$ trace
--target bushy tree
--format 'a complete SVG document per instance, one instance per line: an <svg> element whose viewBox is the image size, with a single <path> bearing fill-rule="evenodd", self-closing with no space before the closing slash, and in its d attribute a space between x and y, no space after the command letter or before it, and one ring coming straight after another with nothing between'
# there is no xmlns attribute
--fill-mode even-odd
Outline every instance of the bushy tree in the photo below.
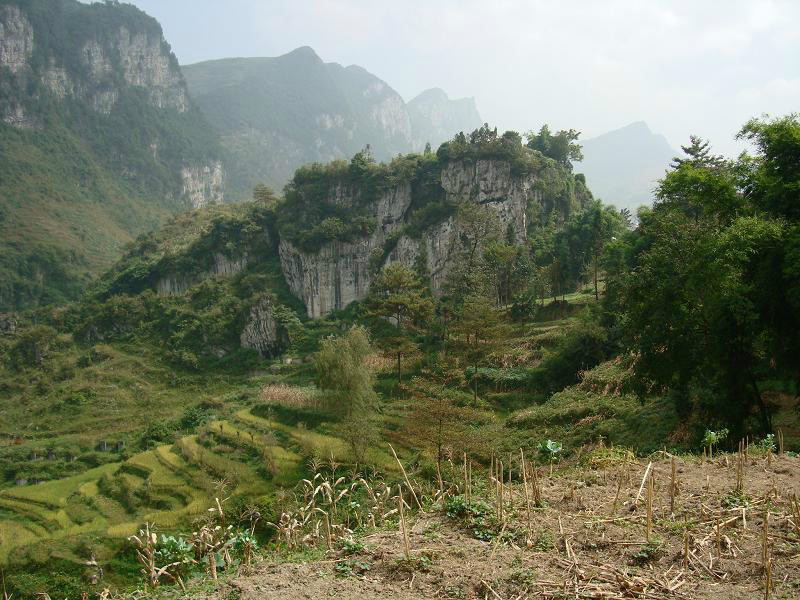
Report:
<svg viewBox="0 0 800 600"><path fill-rule="evenodd" d="M471 295L465 299L458 312L456 321L453 328L458 351L464 359L466 363L472 366L472 373L474 400L477 401L478 391L478 367L485 362L502 339L505 332L505 325L499 311L491 300L485 296Z"/></svg>
<svg viewBox="0 0 800 600"><path fill-rule="evenodd" d="M447 450L457 457L463 453L475 449L475 432L470 423L479 417L477 411L459 403L457 398L458 392L440 382L416 376L406 388L412 400L412 411L407 420L403 432L410 444L429 452L434 456L437 466L437 473L441 475L441 466Z"/></svg>
<svg viewBox="0 0 800 600"><path fill-rule="evenodd" d="M618 309L625 307L624 322L635 357L635 379L641 390L670 390L683 416L699 408L707 417L730 426L733 440L747 432L754 411L762 434L771 431L771 414L763 398L764 381L788 377L800 384L800 342L795 332L800 324L800 311L794 295L800 284L800 274L797 196L800 166L800 125L795 115L770 121L753 120L740 133L754 142L759 153L755 156L742 155L735 163L727 163L710 155L705 144L693 138L685 160L677 160L659 185L659 201L653 210L640 213L640 227L615 248L616 265L611 294ZM692 389L706 390L699 395L690 393Z"/></svg>
<svg viewBox="0 0 800 600"><path fill-rule="evenodd" d="M456 220L459 236L454 242L455 247L451 248L451 267L445 283L445 288L448 296L456 306L460 304L467 295L476 293L489 295L492 285L491 277L484 252L485 248L501 239L502 232L499 217L496 211L489 207L473 203L463 203L458 209Z"/></svg>
<svg viewBox="0 0 800 600"><path fill-rule="evenodd" d="M553 159L560 164L572 168L572 161L583 161L582 147L576 142L581 133L573 129L567 130L561 130L556 133L551 133L549 126L545 124L541 128L538 133L530 132L526 135L528 141L527 146L532 149L540 152L545 156Z"/></svg>
<svg viewBox="0 0 800 600"><path fill-rule="evenodd" d="M324 339L316 356L316 383L321 389L326 391L329 408L341 417L344 436L351 448L357 461L363 462L366 451L375 436L375 426L374 419L377 397L373 388L374 377L365 361L372 351L368 335L362 326L354 326L345 335Z"/></svg>

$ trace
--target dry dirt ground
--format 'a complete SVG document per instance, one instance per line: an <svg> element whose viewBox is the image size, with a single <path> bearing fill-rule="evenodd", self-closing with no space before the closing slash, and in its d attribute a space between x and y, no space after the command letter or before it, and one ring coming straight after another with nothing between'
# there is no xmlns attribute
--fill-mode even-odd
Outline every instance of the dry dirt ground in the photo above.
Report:
<svg viewBox="0 0 800 600"><path fill-rule="evenodd" d="M779 456L749 455L743 469L743 493L736 495L737 455L723 455L701 464L697 459L676 459L678 490L672 515L670 509L671 459L662 454L652 457L652 543L647 543L647 484L636 501L649 461L598 453L582 459L581 466L563 466L551 477L541 468L540 483L544 508L533 510L529 527L523 483L513 484L513 506L505 496L505 519L496 525L501 531L500 541L475 539L475 522L449 517L439 508L411 517L409 539L411 559L405 559L403 537L399 531L380 531L361 538L364 548L346 556L342 551L329 553L324 559L305 563L262 563L229 582L214 598L240 598L244 600L341 598L351 600L438 598L482 598L504 600L531 598L707 598L741 600L766 597L766 570L764 564L765 515L769 512L766 534L770 582L769 598L800 599L800 514L792 505L792 495L800 496L800 457ZM688 570L685 566L687 543L689 548ZM496 500L489 496L486 503L495 506Z"/></svg>

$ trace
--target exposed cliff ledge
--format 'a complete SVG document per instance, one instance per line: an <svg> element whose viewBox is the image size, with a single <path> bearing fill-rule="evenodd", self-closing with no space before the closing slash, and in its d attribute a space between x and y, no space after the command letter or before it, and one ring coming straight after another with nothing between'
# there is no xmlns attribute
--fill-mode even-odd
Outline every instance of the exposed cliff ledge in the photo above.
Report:
<svg viewBox="0 0 800 600"><path fill-rule="evenodd" d="M374 271L369 259L382 250L388 237L407 223L407 212L412 202L412 191L409 183L403 183L385 192L369 206L377 226L371 234L349 242L336 241L325 244L316 252L303 252L285 239L281 240L279 252L284 276L291 291L304 302L309 317L317 318L366 297ZM529 204L541 203L541 194L534 189L535 175L513 176L509 162L484 158L474 162L459 161L446 164L441 170L441 183L447 204L455 206L465 203L481 203L496 210L504 230L510 226L516 239L521 242L525 237ZM424 246L434 291L439 292L451 263L450 256L459 235L457 221L453 216L427 229L416 239L403 234L384 262L400 262L412 266ZM353 191L340 185L331 189L329 203L340 205L355 205L359 200Z"/></svg>
<svg viewBox="0 0 800 600"><path fill-rule="evenodd" d="M145 90L150 104L158 109L171 108L184 113L189 107L188 93L180 70L158 27L133 31L123 24L110 31L94 32L81 43L72 37L71 42L79 44L74 48L61 48L56 53L51 39L46 39L40 44L36 41L40 35L47 38L53 35L48 31L36 31L25 11L17 5L0 5L0 64L21 77L19 88L30 88L30 77L37 81L56 98L75 97L87 102L97 111L108 114L118 100L122 89L128 86ZM11 124L23 124L22 118L6 119ZM78 60L72 62L70 50L76 51ZM36 45L42 46L37 51L38 59L33 61Z"/></svg>
<svg viewBox="0 0 800 600"><path fill-rule="evenodd" d="M108 113L119 96L119 86L113 77L115 62L119 65L121 79L118 83L146 90L150 104L159 109L172 108L184 113L189 107L188 95L180 72L173 63L162 36L143 32L132 33L125 27L121 27L103 42L96 39L89 40L83 47L82 54L89 78L87 85L75 89L83 89L81 95L89 97L97 110ZM56 94L69 86L58 85Z"/></svg>
<svg viewBox="0 0 800 600"><path fill-rule="evenodd" d="M310 317L315 318L344 307L354 301L364 298L371 282L370 263L371 253L377 248L381 248L389 235L404 224L404 216L411 203L411 185L403 183L380 196L370 207L372 217L378 225L370 235L352 242L334 242L323 245L317 253L306 253L294 247L289 241L282 239L279 248L281 264L285 279L292 293L303 301ZM358 191L340 184L331 189L330 202L342 206L356 204Z"/></svg>
<svg viewBox="0 0 800 600"><path fill-rule="evenodd" d="M215 204L223 202L224 196L224 171L220 161L215 161L207 165L187 167L182 169L181 174L183 185L182 195L186 207L192 209L201 208L209 204Z"/></svg>
<svg viewBox="0 0 800 600"><path fill-rule="evenodd" d="M0 66L8 67L12 73L16 73L27 66L33 52L33 29L27 17L18 7L12 5L0 6Z"/></svg>

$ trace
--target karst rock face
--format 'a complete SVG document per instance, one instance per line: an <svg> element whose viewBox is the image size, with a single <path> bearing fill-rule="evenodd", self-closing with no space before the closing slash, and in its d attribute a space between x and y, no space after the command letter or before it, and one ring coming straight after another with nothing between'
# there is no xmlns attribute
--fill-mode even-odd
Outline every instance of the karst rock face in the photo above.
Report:
<svg viewBox="0 0 800 600"><path fill-rule="evenodd" d="M303 252L284 239L280 244L280 256L283 273L290 290L304 302L309 317L318 318L334 310L342 309L352 302L366 298L374 273L369 258L382 249L387 238L406 224L407 213L412 201L412 189L408 183L392 188L371 204L371 214L377 225L371 234L350 242L333 242L325 244L316 252ZM534 189L535 175L517 177L512 174L510 165L507 161L486 159L473 162L456 161L445 165L441 174L441 183L448 204L479 203L496 210L504 231L511 227L517 240L522 241L525 236L528 205L539 201L539 193ZM459 229L454 216L424 231L418 240L402 234L384 263L399 262L412 267L422 251L427 257L427 265L432 277L431 284L435 294L439 292L452 262L451 256L459 239ZM356 203L356 192L341 186L332 187L330 202Z"/></svg>
<svg viewBox="0 0 800 600"><path fill-rule="evenodd" d="M256 302L251 309L249 316L240 337L241 347L257 350L262 357L275 357L285 350L289 342L288 333L285 327L275 318L273 301L265 296Z"/></svg>

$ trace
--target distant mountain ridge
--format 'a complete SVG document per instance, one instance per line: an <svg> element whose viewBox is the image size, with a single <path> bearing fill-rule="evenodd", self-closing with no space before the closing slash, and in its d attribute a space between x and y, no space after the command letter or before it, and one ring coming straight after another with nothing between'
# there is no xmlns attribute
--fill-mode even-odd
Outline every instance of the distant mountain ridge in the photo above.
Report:
<svg viewBox="0 0 800 600"><path fill-rule="evenodd" d="M664 136L652 132L644 121L639 121L594 138L582 141L584 160L575 164L575 171L585 173L587 184L595 196L610 204L635 210L640 206L652 204L653 193L657 180L663 176L672 158L678 154L669 144Z"/></svg>
<svg viewBox="0 0 800 600"><path fill-rule="evenodd" d="M256 183L262 182L280 190L299 166L312 162L326 162L339 158L348 158L369 143L377 160L386 160L397 154L422 150L427 142L434 148L460 130L470 131L480 126L481 120L472 99L450 100L442 90L429 90L408 103L387 83L359 66L325 62L309 47L305 46L281 56L268 58L233 58L203 62L182 67L191 95L217 130L229 155L228 193L232 199L247 199Z"/></svg>

